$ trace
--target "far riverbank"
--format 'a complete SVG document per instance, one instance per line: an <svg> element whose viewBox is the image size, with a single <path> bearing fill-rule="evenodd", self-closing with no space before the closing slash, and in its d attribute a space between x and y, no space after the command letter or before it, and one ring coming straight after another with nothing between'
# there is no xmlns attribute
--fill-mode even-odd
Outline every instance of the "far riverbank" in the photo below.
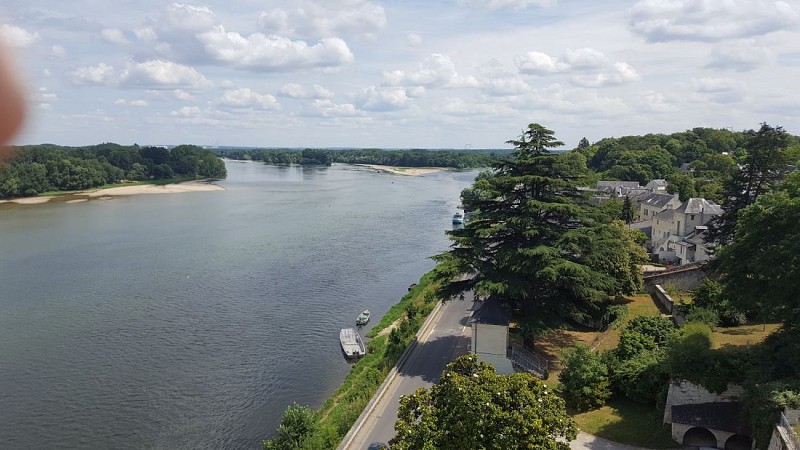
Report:
<svg viewBox="0 0 800 450"><path fill-rule="evenodd" d="M449 170L448 168L440 167L405 167L381 165L369 164L352 164L356 166L365 167L387 173L402 175L417 176Z"/></svg>
<svg viewBox="0 0 800 450"><path fill-rule="evenodd" d="M106 200L121 196L153 194L162 194L211 191L224 191L223 187L208 181L188 181L184 182L164 185L147 184L113 187L80 191L73 191L44 196L23 197L5 200L0 200L0 205L5 204L29 205L53 202L66 203L77 203L92 200Z"/></svg>

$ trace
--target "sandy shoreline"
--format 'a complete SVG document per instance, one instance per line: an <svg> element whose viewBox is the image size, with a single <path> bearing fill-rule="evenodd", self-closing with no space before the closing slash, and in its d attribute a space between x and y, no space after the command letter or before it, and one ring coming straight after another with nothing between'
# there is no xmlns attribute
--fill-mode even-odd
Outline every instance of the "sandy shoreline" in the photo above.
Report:
<svg viewBox="0 0 800 450"><path fill-rule="evenodd" d="M58 195L37 197L25 197L6 200L0 200L0 204L9 203L24 205L38 204L52 202L77 203L93 199L108 199L120 196L124 196L150 194L162 194L211 191L220 191L225 190L223 187L212 183L200 181L189 181L184 183L161 185L140 185L126 186L67 193Z"/></svg>
<svg viewBox="0 0 800 450"><path fill-rule="evenodd" d="M423 168L411 167L404 167L368 164L353 164L356 166L365 167L383 172L400 175L418 176L448 170L447 168L437 167L427 167Z"/></svg>

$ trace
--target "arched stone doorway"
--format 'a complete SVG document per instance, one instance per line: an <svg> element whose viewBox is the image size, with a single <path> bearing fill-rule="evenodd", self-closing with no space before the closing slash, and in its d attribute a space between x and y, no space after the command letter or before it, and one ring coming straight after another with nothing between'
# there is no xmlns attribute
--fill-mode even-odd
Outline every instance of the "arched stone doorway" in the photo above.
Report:
<svg viewBox="0 0 800 450"><path fill-rule="evenodd" d="M745 435L739 434L734 434L726 441L725 446L725 450L751 450L753 442L751 437Z"/></svg>
<svg viewBox="0 0 800 450"><path fill-rule="evenodd" d="M686 445L698 447L717 447L717 440L713 433L705 428L695 427L686 431L683 438L683 444Z"/></svg>

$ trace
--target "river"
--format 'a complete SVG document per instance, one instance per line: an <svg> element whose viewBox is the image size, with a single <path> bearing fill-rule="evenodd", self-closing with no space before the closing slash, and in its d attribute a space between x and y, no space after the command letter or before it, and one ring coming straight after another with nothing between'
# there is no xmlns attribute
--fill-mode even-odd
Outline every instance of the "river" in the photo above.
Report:
<svg viewBox="0 0 800 450"><path fill-rule="evenodd" d="M339 350L338 329L352 325L360 310L371 309L374 323L434 264L429 257L448 248L446 234L461 190L469 185L477 173L448 171L416 177L391 175L346 165L323 168L278 167L227 161L228 179L219 182L226 191L122 197L73 204L57 203L0 209L0 448L259 448L261 440L273 433L286 406L294 401L317 409L338 386L351 368Z"/></svg>

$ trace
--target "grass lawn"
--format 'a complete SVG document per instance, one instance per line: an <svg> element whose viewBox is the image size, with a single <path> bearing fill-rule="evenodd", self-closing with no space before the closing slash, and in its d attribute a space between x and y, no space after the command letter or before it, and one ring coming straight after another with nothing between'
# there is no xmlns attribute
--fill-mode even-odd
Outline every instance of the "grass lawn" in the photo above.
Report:
<svg viewBox="0 0 800 450"><path fill-rule="evenodd" d="M781 324L773 323L769 323L765 325L761 324L724 328L722 327L716 327L712 334L712 348L719 348L735 346L744 346L758 343L764 340L766 336L778 329Z"/></svg>
<svg viewBox="0 0 800 450"><path fill-rule="evenodd" d="M657 449L683 448L672 439L669 426L662 424L663 410L659 411L653 406L640 405L621 398L621 400L611 400L606 406L592 411L572 415L580 430L590 434L616 442Z"/></svg>

